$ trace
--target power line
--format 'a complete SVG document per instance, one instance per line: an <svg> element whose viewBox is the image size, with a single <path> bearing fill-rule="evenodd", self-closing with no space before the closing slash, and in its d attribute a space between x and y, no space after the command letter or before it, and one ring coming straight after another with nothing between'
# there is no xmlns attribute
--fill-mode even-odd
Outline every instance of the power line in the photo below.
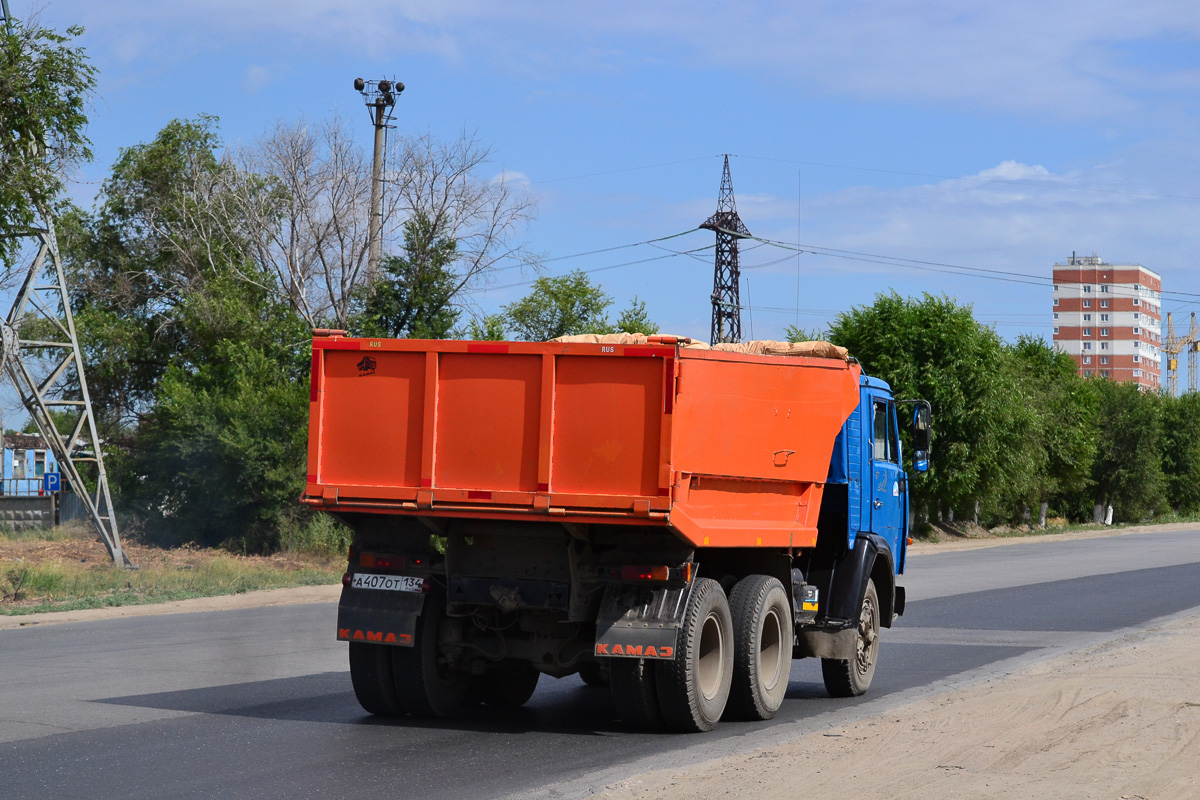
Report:
<svg viewBox="0 0 1200 800"><path fill-rule="evenodd" d="M538 185L590 178L630 172L702 161L721 157L719 154L692 158L610 170L593 173L532 181L530 185Z"/></svg>
<svg viewBox="0 0 1200 800"><path fill-rule="evenodd" d="M1054 286L1053 278L1027 273L908 258L804 244L798 246L794 243L755 237L750 237L783 250L806 252L812 255L820 255L892 266L897 266L920 270L985 278L1007 282L1041 286ZM1160 296L1192 298L1191 302L1200 302L1200 293L1162 290ZM1111 293L1114 297L1141 297L1136 294L1125 294L1119 290Z"/></svg>
<svg viewBox="0 0 1200 800"><path fill-rule="evenodd" d="M585 274L590 274L640 264L683 256L714 249L714 245L706 245L706 246L687 251L671 252L662 255L588 269L579 271ZM483 293L531 285L539 278L532 279L499 286L484 287L477 291Z"/></svg>
<svg viewBox="0 0 1200 800"><path fill-rule="evenodd" d="M1046 189L1061 189L1069 191L1117 194L1146 199L1172 199L1196 201L1200 200L1200 196L1161 194L1152 194L1121 189L1092 186L1070 186L1048 180L1040 181L999 176L963 175L948 175L818 162L734 154L735 158L837 169L911 177L917 177L944 180L975 180L981 182L999 181L1007 184L1022 185Z"/></svg>

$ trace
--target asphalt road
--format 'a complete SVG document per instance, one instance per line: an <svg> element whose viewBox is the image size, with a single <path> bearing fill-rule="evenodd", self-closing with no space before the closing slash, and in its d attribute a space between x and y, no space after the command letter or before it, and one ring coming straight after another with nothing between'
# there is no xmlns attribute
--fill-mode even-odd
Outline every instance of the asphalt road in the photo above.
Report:
<svg viewBox="0 0 1200 800"><path fill-rule="evenodd" d="M1199 530L1072 541L1039 541L981 550L913 556L907 565L908 611L893 629L885 631L880 665L869 695L849 702L826 697L815 660L794 661L787 701L776 719L766 723L722 723L713 734L686 736L632 732L615 716L606 690L586 687L576 678L543 681L529 706L514 713L480 708L453 722L381 721L361 712L350 689L344 645L333 641L335 605L326 604L147 617L0 631L0 798L330 798L351 797L488 798L501 796L572 797L639 771L701 760L840 725L927 694L999 674L1038 659L1106 640L1154 621L1200 610L1200 534Z"/></svg>

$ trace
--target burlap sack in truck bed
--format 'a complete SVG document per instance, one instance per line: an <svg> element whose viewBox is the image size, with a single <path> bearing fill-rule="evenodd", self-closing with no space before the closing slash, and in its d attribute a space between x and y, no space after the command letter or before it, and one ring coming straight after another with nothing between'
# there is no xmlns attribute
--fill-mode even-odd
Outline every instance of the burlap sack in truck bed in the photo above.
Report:
<svg viewBox="0 0 1200 800"><path fill-rule="evenodd" d="M549 340L553 342L572 343L621 344L628 345L664 343L678 343L687 349L711 349L726 352L768 355L785 355L848 360L848 350L825 341L786 342L767 340L758 340L739 343L720 343L711 347L707 343L680 336L648 336L637 333L614 333L610 334L584 334L559 337Z"/></svg>

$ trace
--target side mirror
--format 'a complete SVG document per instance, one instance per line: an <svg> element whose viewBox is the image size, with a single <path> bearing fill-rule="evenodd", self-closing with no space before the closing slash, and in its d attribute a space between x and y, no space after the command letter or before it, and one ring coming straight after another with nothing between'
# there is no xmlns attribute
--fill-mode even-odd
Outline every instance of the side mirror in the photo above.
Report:
<svg viewBox="0 0 1200 800"><path fill-rule="evenodd" d="M918 472L926 472L929 468L928 460L931 443L931 426L930 409L928 403L919 401L915 404L912 425L912 433L915 451L914 458L914 469Z"/></svg>

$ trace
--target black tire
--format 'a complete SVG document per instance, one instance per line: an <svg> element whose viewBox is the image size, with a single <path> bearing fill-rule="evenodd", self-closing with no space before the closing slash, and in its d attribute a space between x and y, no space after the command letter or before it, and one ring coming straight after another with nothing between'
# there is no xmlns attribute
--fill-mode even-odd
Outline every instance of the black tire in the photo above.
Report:
<svg viewBox="0 0 1200 800"><path fill-rule="evenodd" d="M529 662L512 661L499 663L482 676L479 685L482 692L483 701L494 708L511 709L523 706L534 694L541 674Z"/></svg>
<svg viewBox="0 0 1200 800"><path fill-rule="evenodd" d="M771 719L782 704L787 691L791 665L792 642L794 637L789 599L782 585L776 578L763 575L750 575L736 584L729 598L734 630L734 658L733 675L726 718L761 720Z"/></svg>
<svg viewBox="0 0 1200 800"><path fill-rule="evenodd" d="M589 686L596 687L604 687L610 684L609 670L596 661L582 663L579 670L579 675L583 682Z"/></svg>
<svg viewBox="0 0 1200 800"><path fill-rule="evenodd" d="M878 595L873 580L869 579L863 600L856 632L856 657L852 659L822 659L822 674L827 691L833 697L854 697L864 694L871 684L878 660L879 645L880 616Z"/></svg>
<svg viewBox="0 0 1200 800"><path fill-rule="evenodd" d="M393 678L391 646L351 641L349 645L349 661L352 684L358 703L369 713L382 716L400 716L405 712L398 699Z"/></svg>
<svg viewBox="0 0 1200 800"><path fill-rule="evenodd" d="M417 623L413 647L393 647L392 664L395 690L401 706L413 716L428 718L440 718L452 716L462 707L470 686L470 676L438 660L438 633L445 615L446 597L444 589L436 586L426 598L423 611Z"/></svg>
<svg viewBox="0 0 1200 800"><path fill-rule="evenodd" d="M618 716L633 727L645 730L660 730L665 722L659 704L656 673L651 660L625 658L612 658L610 662L610 686Z"/></svg>
<svg viewBox="0 0 1200 800"><path fill-rule="evenodd" d="M711 579L696 579L688 601L674 659L656 664L659 702L667 728L682 732L698 732L712 730L721 718L729 696L733 672L734 640L730 610L726 596L719 583Z"/></svg>

